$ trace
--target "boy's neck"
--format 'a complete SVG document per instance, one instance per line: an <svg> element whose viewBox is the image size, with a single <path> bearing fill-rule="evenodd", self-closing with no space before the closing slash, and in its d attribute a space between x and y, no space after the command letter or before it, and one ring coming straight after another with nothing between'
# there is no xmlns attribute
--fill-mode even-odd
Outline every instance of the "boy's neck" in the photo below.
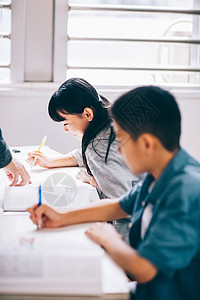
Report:
<svg viewBox="0 0 200 300"><path fill-rule="evenodd" d="M150 172L154 177L156 180L160 176L163 171L172 158L176 155L180 148L177 149L172 152L167 151L166 149L162 148L163 149L159 149L159 153L157 153L156 157L153 164L152 169Z"/></svg>

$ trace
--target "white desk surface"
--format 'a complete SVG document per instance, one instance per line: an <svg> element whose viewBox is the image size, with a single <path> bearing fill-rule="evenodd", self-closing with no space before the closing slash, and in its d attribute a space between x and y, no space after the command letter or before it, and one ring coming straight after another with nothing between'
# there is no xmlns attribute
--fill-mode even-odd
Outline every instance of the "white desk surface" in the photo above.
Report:
<svg viewBox="0 0 200 300"><path fill-rule="evenodd" d="M91 203L99 200L99 197L97 192L96 189L89 184L85 183L81 181L76 178L76 175L79 169L78 167L72 167L56 168L48 169L37 166L31 169L30 165L26 162L27 156L28 158L27 153L35 150L38 148L35 146L27 146L23 147L12 147L11 149L16 148L14 149L18 149L22 152L18 153L12 153L13 156L23 163L27 170L30 174L33 182L40 182L46 178L50 175L57 173L65 173L69 175L74 179L77 186L86 186L89 192L89 198ZM4 171L0 169L0 207L3 207L4 189L6 185L7 187L10 183L6 176ZM61 157L62 155L46 146L42 147L42 152L46 155L50 157Z"/></svg>
<svg viewBox="0 0 200 300"><path fill-rule="evenodd" d="M37 289L27 292L26 289L18 289L15 287L2 287L0 277L0 299L4 300L32 300L49 299L53 300L62 299L80 300L93 299L129 299L128 288L128 282L126 277L122 270L111 260L107 254L103 252L102 265L102 294L94 295L87 294L81 295L77 295L74 292L70 294L65 292L63 287L63 292L56 293L56 291L48 293L47 289L42 291L42 290ZM4 216L0 220L0 242L6 237L7 241L12 245L12 241L18 236L20 232L28 234L27 232L31 232L37 235L38 234L34 224L32 224L28 217L27 213L13 212L9 213L4 213ZM92 251L99 251L99 246L92 243L89 239L85 237L84 232L89 224L85 224L83 225L79 225L67 227L60 229L55 229L54 237L56 233L56 230L64 232L67 235L73 235L78 240L82 242L83 240L83 245L90 247L92 246ZM25 164L25 153L32 151L33 147L16 147L21 150L21 153L13 155ZM48 170L37 167L30 171L26 164L27 168L33 177L43 172L50 175L55 169ZM0 172L0 201L2 201L3 189L8 182L2 170ZM96 190L92 186L87 185L91 192L91 202L99 200ZM58 171L62 170L74 177L78 170L78 168L59 168ZM44 153L56 156L58 155L58 153L44 146ZM41 234L48 234L53 231L46 229L38 233ZM85 184L78 181L77 179L77 184Z"/></svg>

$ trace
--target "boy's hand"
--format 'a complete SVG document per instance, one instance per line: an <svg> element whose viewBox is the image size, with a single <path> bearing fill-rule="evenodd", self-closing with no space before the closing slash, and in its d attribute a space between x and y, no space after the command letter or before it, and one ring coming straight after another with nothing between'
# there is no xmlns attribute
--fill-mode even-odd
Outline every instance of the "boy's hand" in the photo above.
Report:
<svg viewBox="0 0 200 300"><path fill-rule="evenodd" d="M96 223L87 229L85 232L86 235L93 240L93 241L101 246L106 249L108 244L111 242L112 243L113 243L115 239L120 240L122 239L122 237L115 229L113 225L106 223L102 223L98 222L100 223Z"/></svg>
<svg viewBox="0 0 200 300"><path fill-rule="evenodd" d="M34 152L28 153L28 159L26 160L30 165L31 167L33 163L35 158L37 158L36 163L35 161L35 165L36 165L46 168L50 168L52 167L52 163L53 159L47 157L43 154L40 152L36 151Z"/></svg>
<svg viewBox="0 0 200 300"><path fill-rule="evenodd" d="M11 162L6 166L3 168L9 180L13 182L9 185L12 186L22 186L28 184L26 183L31 183L31 179L29 174L25 168L24 165L14 158L13 158ZM20 177L21 177L21 181L22 182L18 183Z"/></svg>
<svg viewBox="0 0 200 300"><path fill-rule="evenodd" d="M26 211L30 213L30 218L34 224L35 224L38 226L40 224L42 228L54 228L61 227L62 225L62 214L59 213L55 211L55 210L44 204L40 206L38 206L37 204L32 207L28 208Z"/></svg>

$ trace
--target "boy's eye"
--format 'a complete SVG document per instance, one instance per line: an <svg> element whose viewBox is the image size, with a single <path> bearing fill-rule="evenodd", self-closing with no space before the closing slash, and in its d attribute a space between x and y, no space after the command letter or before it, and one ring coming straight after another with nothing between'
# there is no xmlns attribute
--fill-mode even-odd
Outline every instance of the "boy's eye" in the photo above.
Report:
<svg viewBox="0 0 200 300"><path fill-rule="evenodd" d="M68 124L69 123L64 123L64 126L67 126Z"/></svg>

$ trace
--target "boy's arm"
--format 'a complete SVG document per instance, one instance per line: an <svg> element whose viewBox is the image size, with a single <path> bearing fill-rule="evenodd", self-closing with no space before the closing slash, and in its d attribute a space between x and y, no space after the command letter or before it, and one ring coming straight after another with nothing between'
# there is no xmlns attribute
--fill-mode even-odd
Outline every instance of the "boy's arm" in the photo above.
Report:
<svg viewBox="0 0 200 300"><path fill-rule="evenodd" d="M97 203L92 204L85 208L74 210L70 210L65 213L59 213L54 210L47 205L43 205L39 206L36 205L26 210L31 214L30 217L34 224L38 224L40 219L42 222L42 227L53 228L71 225L92 222L98 222L118 219L128 217L128 215L123 211L119 205L119 200L117 199L113 200L107 199L102 201L102 200Z"/></svg>
<svg viewBox="0 0 200 300"><path fill-rule="evenodd" d="M96 223L86 230L86 234L95 242L102 246L106 251L118 265L129 273L136 281L140 283L144 283L150 281L156 276L157 272L157 268L149 261L141 256L138 255L137 251L123 241L121 236L117 232L111 224L100 223Z"/></svg>
<svg viewBox="0 0 200 300"><path fill-rule="evenodd" d="M137 254L137 252L123 241L112 225L103 223L99 223L89 228L86 232L87 235L103 247L108 253L120 266L131 274L137 281L142 283L151 280L157 274L157 269L148 261ZM126 217L128 216L120 207L118 199L112 200L111 199L100 201L97 205L96 203L86 208L69 211L62 214L45 205L38 206L37 204L33 207L26 210L31 213L30 217L34 224L40 223L39 220L42 220L42 227L52 228L83 223L113 220ZM95 226L99 227L96 230Z"/></svg>

